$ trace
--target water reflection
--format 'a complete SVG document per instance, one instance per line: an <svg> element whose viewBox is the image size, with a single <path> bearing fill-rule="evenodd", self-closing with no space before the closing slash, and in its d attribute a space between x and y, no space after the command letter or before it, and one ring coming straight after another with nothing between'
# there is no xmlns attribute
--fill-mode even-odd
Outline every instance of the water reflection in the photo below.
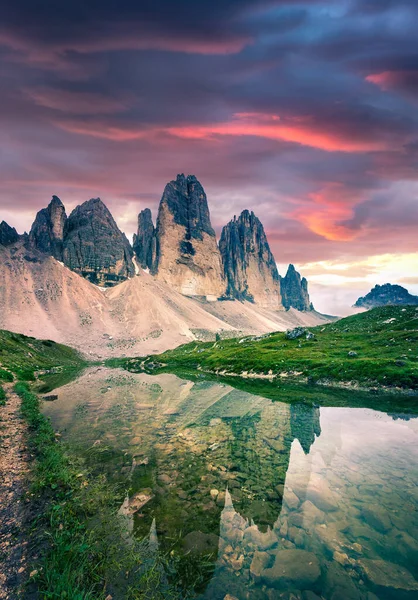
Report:
<svg viewBox="0 0 418 600"><path fill-rule="evenodd" d="M196 593L202 598L289 598L357 598L367 600L417 597L418 531L417 495L418 453L416 442L417 422L365 409L317 408L301 403L289 405L268 400L218 383L185 381L167 374L155 377L96 368L58 391L59 400L44 407L56 427L75 443L90 465L129 482L130 492L124 511L132 517L133 532L140 537L152 536L154 547L169 548L179 554L212 555L213 573L205 588Z"/></svg>

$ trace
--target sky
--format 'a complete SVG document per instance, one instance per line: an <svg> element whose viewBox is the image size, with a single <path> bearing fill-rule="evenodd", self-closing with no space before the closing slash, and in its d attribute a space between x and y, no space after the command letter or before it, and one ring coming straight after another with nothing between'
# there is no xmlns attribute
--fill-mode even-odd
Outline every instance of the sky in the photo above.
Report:
<svg viewBox="0 0 418 600"><path fill-rule="evenodd" d="M223 225L246 208L254 211L263 223L282 275L291 261L310 282L311 297L319 310L346 315L350 305L376 283L399 283L418 294L418 44L416 38L417 0L142 0L75 0L65 3L54 0L3 0L0 28L0 217L20 231L29 230L36 212L47 204L55 193L69 209L97 195L107 204L119 225L130 236L135 230L138 211L149 206L155 215L165 184L179 173L195 174L206 189L214 227L219 235Z"/></svg>

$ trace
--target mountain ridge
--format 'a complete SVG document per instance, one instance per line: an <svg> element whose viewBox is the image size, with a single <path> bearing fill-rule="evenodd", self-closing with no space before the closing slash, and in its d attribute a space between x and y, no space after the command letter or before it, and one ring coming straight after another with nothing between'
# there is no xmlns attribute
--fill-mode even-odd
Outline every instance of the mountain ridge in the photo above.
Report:
<svg viewBox="0 0 418 600"><path fill-rule="evenodd" d="M396 284L387 283L382 285L376 284L370 292L363 297L360 297L353 306L357 308L374 308L379 306L398 305L418 305L418 296L411 295L406 288Z"/></svg>

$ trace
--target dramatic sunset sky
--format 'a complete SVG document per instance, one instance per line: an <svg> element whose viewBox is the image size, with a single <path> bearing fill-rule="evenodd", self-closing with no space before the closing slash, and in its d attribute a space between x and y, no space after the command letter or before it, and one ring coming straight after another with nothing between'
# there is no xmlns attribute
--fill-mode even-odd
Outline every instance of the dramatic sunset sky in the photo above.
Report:
<svg viewBox="0 0 418 600"><path fill-rule="evenodd" d="M309 279L312 299L319 310L344 313L352 302L376 283L402 283L413 293L418 293L418 0L127 0L118 2L110 0L4 0L0 23L0 217L22 232L29 229L36 211L47 205L53 193L59 196L69 210L86 199L101 196L126 234L135 232L137 211L149 206L155 214L165 183L181 172L195 174L205 186L216 231L243 208L250 208L262 219L281 273L290 261Z"/></svg>

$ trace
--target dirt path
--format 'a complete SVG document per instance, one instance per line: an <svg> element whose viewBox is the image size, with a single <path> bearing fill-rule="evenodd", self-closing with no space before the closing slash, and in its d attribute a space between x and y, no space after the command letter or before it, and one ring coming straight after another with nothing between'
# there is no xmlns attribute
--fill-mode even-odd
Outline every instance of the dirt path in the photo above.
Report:
<svg viewBox="0 0 418 600"><path fill-rule="evenodd" d="M25 550L26 544L23 533L23 525L24 507L22 499L25 477L28 470L28 456L25 442L26 426L24 421L20 414L20 398L12 391L12 385L4 386L7 395L6 406L0 406L0 566L0 599L14 600L19 597L18 588L25 577Z"/></svg>

